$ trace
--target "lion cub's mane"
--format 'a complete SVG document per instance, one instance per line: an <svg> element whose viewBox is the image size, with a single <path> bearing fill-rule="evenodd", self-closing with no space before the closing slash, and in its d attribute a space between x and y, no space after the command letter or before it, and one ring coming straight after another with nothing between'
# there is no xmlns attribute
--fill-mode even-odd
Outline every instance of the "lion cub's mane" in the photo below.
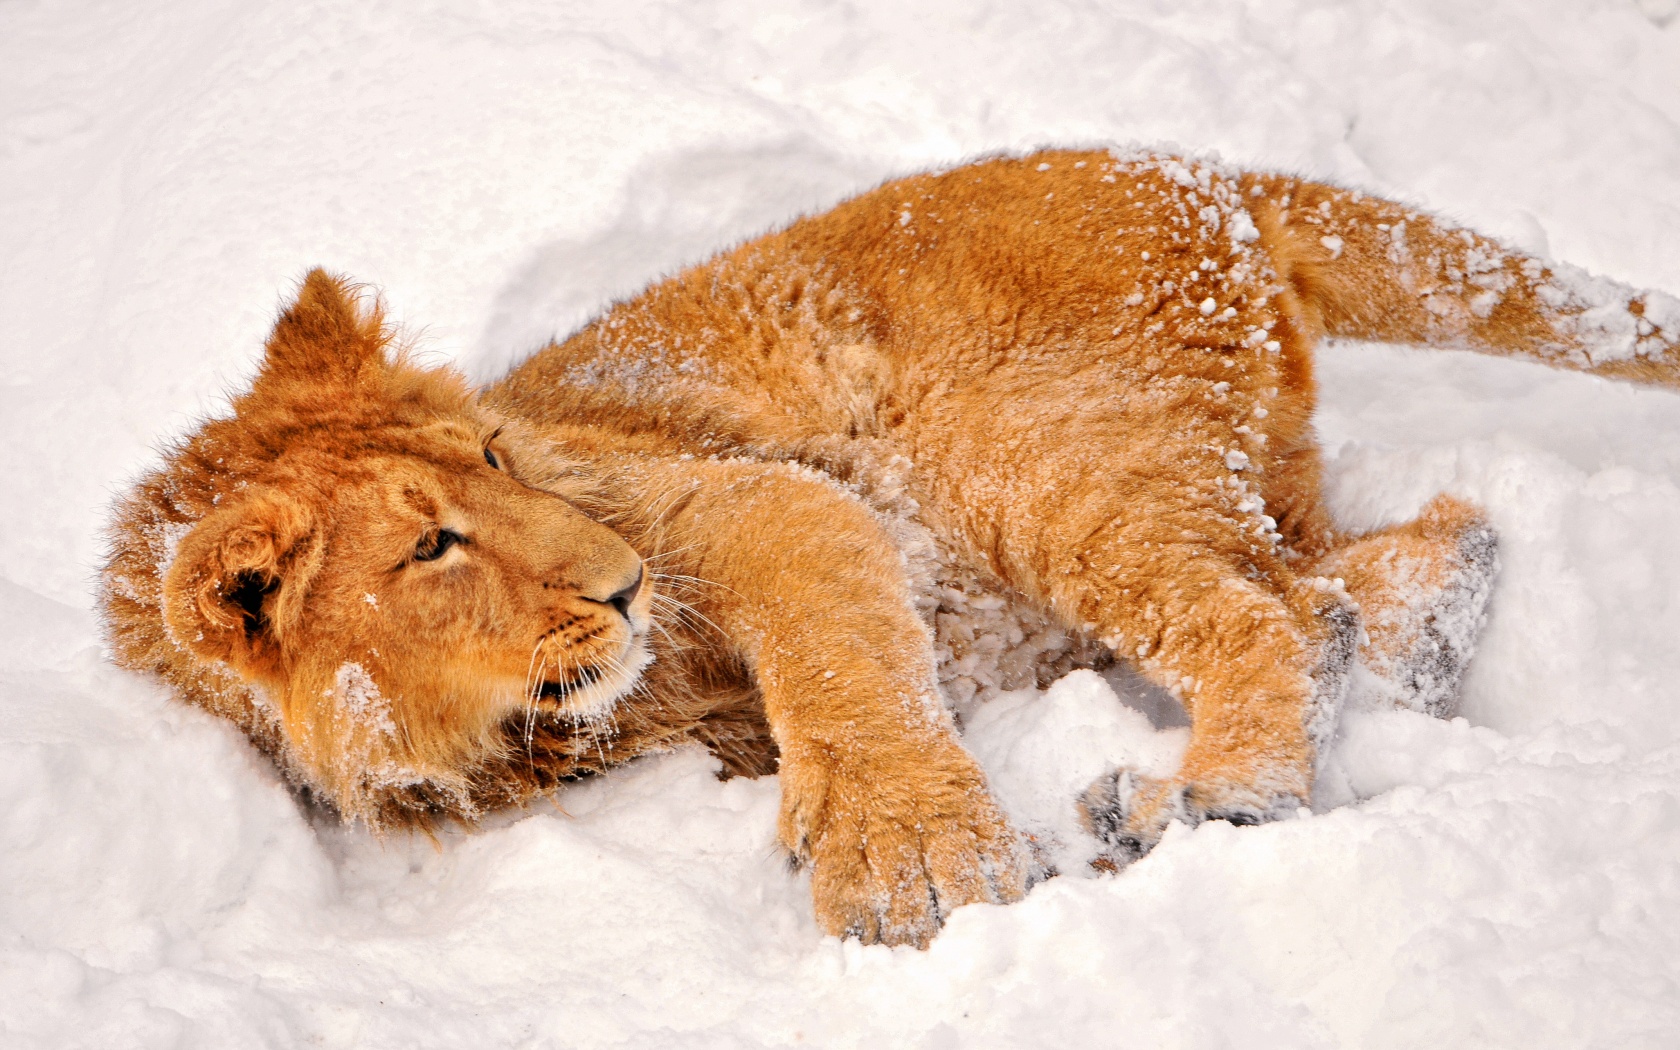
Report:
<svg viewBox="0 0 1680 1050"><path fill-rule="evenodd" d="M184 699L237 725L307 800L379 829L413 826L426 829L449 817L470 822L495 809L524 801L636 755L695 741L717 753L729 774L772 772L777 755L746 673L704 639L705 628L680 613L665 617L649 641L656 657L633 696L618 704L607 720L575 720L552 714L505 724L502 741L453 778L417 776L402 768L349 769L344 783L319 784L290 746L275 698L261 685L246 681L227 662L202 656L172 629L163 586L182 539L218 505L258 483L314 496L331 486L338 471L325 468L317 477L297 469L298 445L314 444L320 455L305 458L306 465L352 462L357 436L397 417L476 418L475 393L456 372L417 368L373 302L364 305L361 323L380 360L361 398L314 399L308 375L263 383L232 401L230 413L203 421L185 438L163 450L163 466L145 474L119 503L107 536L110 552L100 585L108 641L119 664L159 676ZM644 548L657 545L659 507L628 478L586 458L569 456L514 420L503 427L520 443L522 462L535 485L558 494ZM253 579L247 605L261 599L263 582ZM377 689L368 682L369 698L377 705ZM381 717L376 705L365 717Z"/></svg>

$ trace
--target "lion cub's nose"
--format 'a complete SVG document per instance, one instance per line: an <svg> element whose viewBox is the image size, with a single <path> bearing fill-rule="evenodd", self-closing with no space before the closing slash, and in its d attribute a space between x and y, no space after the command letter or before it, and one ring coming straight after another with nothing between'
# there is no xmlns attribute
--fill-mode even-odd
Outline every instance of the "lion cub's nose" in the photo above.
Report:
<svg viewBox="0 0 1680 1050"><path fill-rule="evenodd" d="M642 566L638 564L634 579L626 586L622 588L606 599L606 603L616 608L626 621L630 621L630 606L637 595L643 583L645 574Z"/></svg>

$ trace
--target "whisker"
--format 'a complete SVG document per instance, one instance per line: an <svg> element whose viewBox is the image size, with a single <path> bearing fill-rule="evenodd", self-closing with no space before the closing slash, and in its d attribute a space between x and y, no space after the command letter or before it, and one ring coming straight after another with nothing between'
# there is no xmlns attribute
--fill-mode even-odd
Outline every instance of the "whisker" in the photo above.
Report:
<svg viewBox="0 0 1680 1050"><path fill-rule="evenodd" d="M671 558L700 546L701 542L697 541L680 547L660 550L656 553L644 557L644 562L657 563L665 559Z"/></svg>
<svg viewBox="0 0 1680 1050"><path fill-rule="evenodd" d="M534 730L538 707L537 702L541 689L543 672L547 669L548 657L546 644L542 644L540 652L542 657L536 668L536 674L529 685L525 707L525 730L524 735L528 758L534 766Z"/></svg>
<svg viewBox="0 0 1680 1050"><path fill-rule="evenodd" d="M663 502L663 508L653 515L645 530L651 532L657 529L663 524L665 517L675 509L682 496L689 494L693 490L681 491L673 489L666 493Z"/></svg>
<svg viewBox="0 0 1680 1050"><path fill-rule="evenodd" d="M656 592L696 599L702 597L702 592L700 588L679 582L675 583L664 581L655 581Z"/></svg>
<svg viewBox="0 0 1680 1050"><path fill-rule="evenodd" d="M713 631L721 638L727 638L727 634L721 628L691 605L681 601L669 595L663 595L655 593L654 597L656 601L662 599L676 614L678 619L692 618Z"/></svg>
<svg viewBox="0 0 1680 1050"><path fill-rule="evenodd" d="M525 725L524 737L529 765L534 769L533 737L536 708L536 699L540 690L542 669L546 666L545 641L540 639L529 658L524 691ZM539 655L543 656L542 662L538 663Z"/></svg>
<svg viewBox="0 0 1680 1050"><path fill-rule="evenodd" d="M739 592L724 584L687 574L677 573L671 573L655 570L652 574L657 580L676 581L692 586L715 587L729 592L737 597L743 597Z"/></svg>
<svg viewBox="0 0 1680 1050"><path fill-rule="evenodd" d="M676 635L659 620L655 619L652 623L652 627L657 630L663 640L663 644L672 652L683 652L697 647L693 644L681 639Z"/></svg>

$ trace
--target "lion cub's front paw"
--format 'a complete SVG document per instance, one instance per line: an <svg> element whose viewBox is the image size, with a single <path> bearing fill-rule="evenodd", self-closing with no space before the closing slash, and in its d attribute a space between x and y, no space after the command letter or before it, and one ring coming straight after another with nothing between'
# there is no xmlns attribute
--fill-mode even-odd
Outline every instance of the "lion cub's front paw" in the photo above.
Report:
<svg viewBox="0 0 1680 1050"><path fill-rule="evenodd" d="M784 761L783 839L796 856L810 865L815 916L826 932L872 943L926 947L952 910L973 902L1008 903L1021 899L1028 886L1031 862L1027 847L988 794L982 773L967 754L952 746L955 755L908 772L835 768L815 769L805 762L790 770Z"/></svg>
<svg viewBox="0 0 1680 1050"><path fill-rule="evenodd" d="M1079 799L1080 811L1088 829L1109 847L1108 861L1123 866L1141 857L1156 845L1174 819L1193 826L1209 819L1245 825L1269 822L1296 811L1305 801L1288 790L1275 792L1224 780L1202 779L1188 781L1164 780L1121 768L1097 778Z"/></svg>

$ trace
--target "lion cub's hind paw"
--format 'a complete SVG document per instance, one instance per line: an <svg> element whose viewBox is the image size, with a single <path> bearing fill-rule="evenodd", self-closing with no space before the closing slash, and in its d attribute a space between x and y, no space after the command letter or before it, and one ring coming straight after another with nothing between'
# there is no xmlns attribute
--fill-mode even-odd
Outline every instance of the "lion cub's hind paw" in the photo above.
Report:
<svg viewBox="0 0 1680 1050"><path fill-rule="evenodd" d="M1465 502L1443 494L1431 501L1416 521L1364 537L1329 555L1316 571L1345 578L1348 589L1360 603L1367 637L1357 659L1367 673L1365 688L1373 701L1446 718L1456 713L1462 680L1477 646L1498 569L1498 537L1479 510Z"/></svg>
<svg viewBox="0 0 1680 1050"><path fill-rule="evenodd" d="M1223 820L1236 825L1255 825L1274 821L1294 813L1305 803L1292 793L1267 794L1247 786L1215 781L1181 782L1150 777L1127 769L1117 769L1098 778L1085 790L1078 802L1084 825L1107 847L1101 867L1118 869L1138 860L1156 845L1172 822L1178 821L1192 827L1209 820Z"/></svg>
<svg viewBox="0 0 1680 1050"><path fill-rule="evenodd" d="M1078 803L1082 821L1091 833L1109 848L1103 857L1111 866L1123 867L1142 857L1159 839L1166 826L1184 811L1183 788L1170 788L1162 781L1119 768L1096 779L1081 796Z"/></svg>

